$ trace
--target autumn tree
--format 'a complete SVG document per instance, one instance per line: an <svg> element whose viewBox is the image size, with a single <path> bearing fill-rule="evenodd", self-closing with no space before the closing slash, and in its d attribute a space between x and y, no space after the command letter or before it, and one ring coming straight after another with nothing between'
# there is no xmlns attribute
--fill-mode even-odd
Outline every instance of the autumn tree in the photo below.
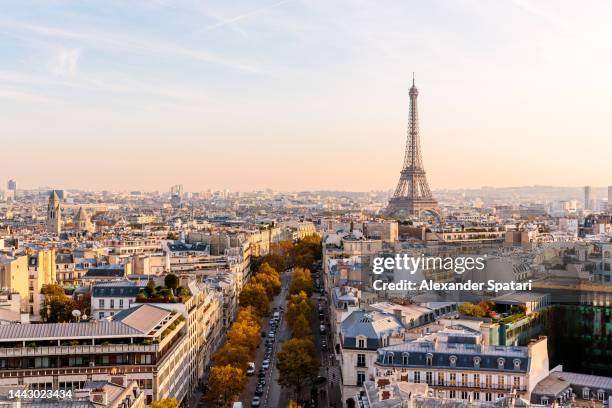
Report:
<svg viewBox="0 0 612 408"><path fill-rule="evenodd" d="M293 277L289 287L289 294L296 294L302 291L306 293L309 298L312 293L313 287L313 282L311 274L308 269L300 268L296 268L294 271Z"/></svg>
<svg viewBox="0 0 612 408"><path fill-rule="evenodd" d="M304 386L317 377L319 370L319 362L316 357L314 344L308 339L301 339L293 338L284 343L281 350L278 354L278 360L277 367L279 371L279 376L278 381L281 386L286 387L291 387L295 394L297 400L299 400Z"/></svg>
<svg viewBox="0 0 612 408"><path fill-rule="evenodd" d="M213 356L213 360L216 366L232 366L238 368L246 369L247 365L251 357L248 347L243 345L226 342Z"/></svg>
<svg viewBox="0 0 612 408"><path fill-rule="evenodd" d="M248 352L253 353L259 344L260 340L259 332L260 330L260 324L252 325L250 322L243 321L239 322L234 322L227 334L227 341L232 344L245 346L250 351Z"/></svg>
<svg viewBox="0 0 612 408"><path fill-rule="evenodd" d="M73 310L78 309L77 304L71 297L66 295L63 288L60 285L52 284L43 285L41 292L44 296L43 306L41 309L40 314L43 320L49 323L57 323L73 321L74 318L72 314ZM83 313L87 310L80 310Z"/></svg>
<svg viewBox="0 0 612 408"><path fill-rule="evenodd" d="M302 408L302 406L298 404L298 403L293 400L290 400L289 405L288 404L287 408Z"/></svg>
<svg viewBox="0 0 612 408"><path fill-rule="evenodd" d="M269 314L269 300L265 289L263 285L259 283L252 283L250 282L244 286L240 294L239 299L240 305L243 307L247 306L251 306L257 311L258 315L263 316Z"/></svg>
<svg viewBox="0 0 612 408"><path fill-rule="evenodd" d="M268 298L271 298L280 293L281 287L281 282L277 273L275 277L275 275L258 273L251 281L253 283L259 283L265 288Z"/></svg>
<svg viewBox="0 0 612 408"><path fill-rule="evenodd" d="M208 380L208 390L206 396L210 402L222 401L223 406L228 406L231 401L236 397L240 395L246 384L246 378L245 373L242 369L227 365L216 366L211 369Z"/></svg>
<svg viewBox="0 0 612 408"><path fill-rule="evenodd" d="M312 305L306 293L302 291L298 294L290 295L287 305L286 317L289 324L293 324L297 319L300 315L305 317L308 319L312 312Z"/></svg>
<svg viewBox="0 0 612 408"><path fill-rule="evenodd" d="M307 316L300 314L295 320L292 324L292 336L295 338L306 338L312 334L311 327L308 320Z"/></svg>
<svg viewBox="0 0 612 408"><path fill-rule="evenodd" d="M152 402L151 404L151 408L179 408L179 403L177 399L175 398L164 398L166 399L157 400Z"/></svg>

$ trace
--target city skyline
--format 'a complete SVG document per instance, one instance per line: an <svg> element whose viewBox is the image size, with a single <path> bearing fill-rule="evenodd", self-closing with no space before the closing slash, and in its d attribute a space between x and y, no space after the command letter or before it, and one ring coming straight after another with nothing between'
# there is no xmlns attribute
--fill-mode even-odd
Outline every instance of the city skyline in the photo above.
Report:
<svg viewBox="0 0 612 408"><path fill-rule="evenodd" d="M391 3L387 5L283 1L260 3L257 8L245 2L200 6L187 2L142 2L126 8L124 3L36 5L28 2L8 3L0 23L0 99L3 154L0 170L3 179L16 178L22 186L34 187L48 184L65 189L164 191L179 180L189 192L208 188L247 191L269 188L286 191L318 190L383 191L394 189L401 163L405 141L412 70L419 88L423 160L432 190L486 186L557 185L608 185L612 126L607 119L612 112L607 100L612 82L605 69L612 63L609 51L611 5L601 2L576 11L571 3L514 1L494 4L465 1L448 4Z"/></svg>

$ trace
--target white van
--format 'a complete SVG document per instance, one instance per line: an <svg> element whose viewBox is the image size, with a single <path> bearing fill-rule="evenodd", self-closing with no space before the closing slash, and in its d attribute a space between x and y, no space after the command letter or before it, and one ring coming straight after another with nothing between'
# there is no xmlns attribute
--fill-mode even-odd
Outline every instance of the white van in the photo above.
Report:
<svg viewBox="0 0 612 408"><path fill-rule="evenodd" d="M234 402L232 408L243 408L243 406L242 402Z"/></svg>

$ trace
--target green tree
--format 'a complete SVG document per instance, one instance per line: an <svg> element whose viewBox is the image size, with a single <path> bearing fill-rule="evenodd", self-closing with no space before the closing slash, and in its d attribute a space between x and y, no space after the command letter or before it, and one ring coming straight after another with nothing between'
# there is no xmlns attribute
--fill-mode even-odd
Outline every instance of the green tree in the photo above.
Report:
<svg viewBox="0 0 612 408"><path fill-rule="evenodd" d="M246 377L243 370L229 365L225 365L223 366L216 366L211 369L208 381L207 399L211 402L221 401L224 406L228 406L230 402L242 392L246 383Z"/></svg>
<svg viewBox="0 0 612 408"><path fill-rule="evenodd" d="M299 339L293 338L284 343L281 350L278 354L278 360L277 367L279 371L278 383L284 387L291 387L295 394L297 400L300 399L303 387L309 382L317 377L319 370L319 360L316 358L314 345L310 339Z"/></svg>
<svg viewBox="0 0 612 408"><path fill-rule="evenodd" d="M150 279L147 284L145 288L145 292L147 296L147 297L151 297L156 293L156 289L155 282L151 279Z"/></svg>
<svg viewBox="0 0 612 408"><path fill-rule="evenodd" d="M164 277L164 283L167 289L168 288L173 290L179 287L179 280L178 276L172 273L169 274Z"/></svg>
<svg viewBox="0 0 612 408"><path fill-rule="evenodd" d="M179 408L179 403L177 399L175 398L164 398L166 399L157 400L152 402L151 404L151 408Z"/></svg>

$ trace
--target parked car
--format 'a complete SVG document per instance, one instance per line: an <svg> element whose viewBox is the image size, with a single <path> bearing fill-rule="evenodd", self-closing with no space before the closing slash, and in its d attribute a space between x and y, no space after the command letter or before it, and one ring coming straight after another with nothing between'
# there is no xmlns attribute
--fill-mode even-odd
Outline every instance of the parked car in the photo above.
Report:
<svg viewBox="0 0 612 408"><path fill-rule="evenodd" d="M260 397L259 396L255 396L252 398L251 405L253 407L259 407L261 403Z"/></svg>
<svg viewBox="0 0 612 408"><path fill-rule="evenodd" d="M325 334L326 330L325 326L324 325L320 325L319 328L319 330L321 334Z"/></svg>
<svg viewBox="0 0 612 408"><path fill-rule="evenodd" d="M258 385L255 390L255 394L256 396L260 396L263 395L263 386L259 385Z"/></svg>
<svg viewBox="0 0 612 408"><path fill-rule="evenodd" d="M267 370L270 366L270 360L268 359L264 359L266 360L263 360L262 364L262 368Z"/></svg>
<svg viewBox="0 0 612 408"><path fill-rule="evenodd" d="M248 365L247 369L246 374L250 376L255 374L255 364L253 362L249 362Z"/></svg>
<svg viewBox="0 0 612 408"><path fill-rule="evenodd" d="M270 331L268 334L268 336L270 339L274 339L275 337L275 333L274 331Z"/></svg>

